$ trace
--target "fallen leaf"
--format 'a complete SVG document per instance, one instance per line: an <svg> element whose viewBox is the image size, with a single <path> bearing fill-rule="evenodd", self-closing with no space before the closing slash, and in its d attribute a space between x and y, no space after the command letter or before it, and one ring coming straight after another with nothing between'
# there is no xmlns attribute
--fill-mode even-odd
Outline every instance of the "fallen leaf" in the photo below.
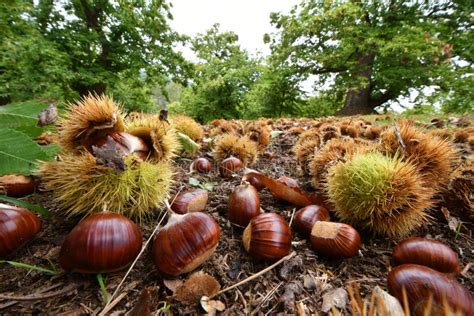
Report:
<svg viewBox="0 0 474 316"><path fill-rule="evenodd" d="M133 308L128 314L130 316L146 316L150 315L150 304L152 293L153 293L155 289L151 287L143 289L138 299Z"/></svg>
<svg viewBox="0 0 474 316"><path fill-rule="evenodd" d="M347 291L342 288L338 288L324 295L323 296L323 301L321 310L326 313L327 313L334 307L343 309L347 305L348 301L348 295Z"/></svg>
<svg viewBox="0 0 474 316"><path fill-rule="evenodd" d="M305 275L303 279L303 284L304 288L308 290L312 290L316 289L316 281L315 283L314 278L308 275Z"/></svg>
<svg viewBox="0 0 474 316"><path fill-rule="evenodd" d="M295 282L291 282L285 286L283 295L279 298L279 303L282 303L284 307L285 311L294 311L296 308L295 303L296 299L296 295L301 294L302 292L302 286L299 284Z"/></svg>
<svg viewBox="0 0 474 316"><path fill-rule="evenodd" d="M225 310L225 305L223 302L216 300L212 300L208 298L210 297L204 296L200 299L201 306L207 313L207 315L211 316L215 315L217 311L221 312Z"/></svg>
<svg viewBox="0 0 474 316"><path fill-rule="evenodd" d="M441 210L444 216L448 223L448 227L453 231L456 232L458 228L460 221L456 218L451 216L448 209L445 207L441 207Z"/></svg>
<svg viewBox="0 0 474 316"><path fill-rule="evenodd" d="M286 280L287 280L289 275L295 267L300 267L303 265L303 261L301 257L297 256L291 259L292 260L285 261L279 271L279 273L280 277Z"/></svg>

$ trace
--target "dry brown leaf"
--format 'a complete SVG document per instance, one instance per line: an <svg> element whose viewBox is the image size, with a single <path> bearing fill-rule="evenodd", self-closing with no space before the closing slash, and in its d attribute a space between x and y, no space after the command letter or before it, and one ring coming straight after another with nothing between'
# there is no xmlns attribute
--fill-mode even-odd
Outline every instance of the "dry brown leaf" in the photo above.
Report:
<svg viewBox="0 0 474 316"><path fill-rule="evenodd" d="M254 170L248 169L247 170L243 178L244 181L249 177L253 177L259 180L264 186L268 188L273 195L294 205L303 207L308 205L315 204L324 205L324 201L321 197L314 194L309 194L305 192L299 188L295 187L291 188L284 184Z"/></svg>
<svg viewBox="0 0 474 316"><path fill-rule="evenodd" d="M347 291L342 288L338 288L324 295L323 296L323 302L321 310L326 313L327 313L335 307L341 309L345 307L347 305L348 301L348 295Z"/></svg>
<svg viewBox="0 0 474 316"><path fill-rule="evenodd" d="M163 280L163 282L166 288L167 288L173 292L173 294L175 293L177 288L182 285L184 281L177 279L172 279L168 280Z"/></svg>
<svg viewBox="0 0 474 316"><path fill-rule="evenodd" d="M128 316L146 316L150 315L150 304L152 293L153 293L155 289L151 287L143 289L135 305L132 310L128 313Z"/></svg>

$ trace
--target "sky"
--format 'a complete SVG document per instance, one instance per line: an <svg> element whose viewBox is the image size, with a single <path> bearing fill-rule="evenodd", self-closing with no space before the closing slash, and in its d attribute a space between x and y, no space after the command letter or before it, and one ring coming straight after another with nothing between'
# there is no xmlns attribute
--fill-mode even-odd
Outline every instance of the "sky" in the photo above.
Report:
<svg viewBox="0 0 474 316"><path fill-rule="evenodd" d="M170 0L173 6L171 12L174 18L171 22L171 28L180 33L192 36L202 33L211 28L213 24L218 23L221 25L220 31L231 31L235 33L239 36L239 44L250 53L253 54L260 52L267 56L270 52L269 47L263 43L263 38L264 34L274 32L275 30L270 23L270 12L283 12L287 13L292 7L300 2L300 0L200 0ZM184 50L183 53L188 58L193 58L192 53L188 50Z"/></svg>

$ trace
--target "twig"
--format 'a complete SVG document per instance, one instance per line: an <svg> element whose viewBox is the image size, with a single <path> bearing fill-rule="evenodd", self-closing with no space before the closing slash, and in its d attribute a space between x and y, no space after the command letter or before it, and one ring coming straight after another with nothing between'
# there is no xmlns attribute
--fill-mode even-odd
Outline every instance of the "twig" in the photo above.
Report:
<svg viewBox="0 0 474 316"><path fill-rule="evenodd" d="M105 315L117 305L127 294L125 291L124 293L122 293L118 296L113 301L109 301L109 302L99 315Z"/></svg>
<svg viewBox="0 0 474 316"><path fill-rule="evenodd" d="M0 295L0 299L12 300L19 301L26 301L39 300L46 299L65 294L74 290L78 287L76 284L71 284L62 289L57 291L44 294L35 294L24 296L16 296Z"/></svg>
<svg viewBox="0 0 474 316"><path fill-rule="evenodd" d="M292 253L284 257L278 261L268 267L249 277L231 286L226 288L211 296L208 298L212 298L216 296L226 292L230 290L246 283L264 274L272 269L285 261L289 260L291 258L297 254L294 250Z"/></svg>
<svg viewBox="0 0 474 316"><path fill-rule="evenodd" d="M273 295L280 287L283 283L283 282L278 283L273 289L268 292L258 305L255 310L252 311L252 315L256 315L261 308Z"/></svg>
<svg viewBox="0 0 474 316"><path fill-rule="evenodd" d="M99 315L105 315L104 311L106 311L110 310L109 305L111 305L111 303L113 299L117 294L124 282L139 259L147 247L152 238L154 237L160 227L162 222L166 216L167 214L166 212L162 217L158 223L150 236L147 240L145 244L142 248L140 252L135 259L124 276L121 281L112 295L109 299L109 301L105 306L103 310ZM168 201L166 201L167 206L167 208L169 204Z"/></svg>
<svg viewBox="0 0 474 316"><path fill-rule="evenodd" d="M296 213L296 208L294 208L290 219L289 226L290 228L292 225L292 223L294 219L295 211Z"/></svg>
<svg viewBox="0 0 474 316"><path fill-rule="evenodd" d="M56 288L62 285L63 284L58 283L51 286L41 289L34 294L38 294L46 292ZM8 307L12 306L18 303L18 301L11 301L4 304L0 305L0 310L1 310Z"/></svg>
<svg viewBox="0 0 474 316"><path fill-rule="evenodd" d="M464 268L460 274L464 276L465 277L467 277L467 273L472 266L474 266L474 262L471 262L467 264Z"/></svg>
<svg viewBox="0 0 474 316"><path fill-rule="evenodd" d="M406 147L399 131L395 120L394 122L394 132L397 138L399 144L403 151L404 153L406 149Z"/></svg>

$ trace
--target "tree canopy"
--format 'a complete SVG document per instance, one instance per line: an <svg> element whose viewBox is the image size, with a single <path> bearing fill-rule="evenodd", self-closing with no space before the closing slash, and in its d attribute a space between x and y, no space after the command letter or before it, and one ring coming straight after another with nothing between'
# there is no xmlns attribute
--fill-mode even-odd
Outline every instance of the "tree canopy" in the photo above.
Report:
<svg viewBox="0 0 474 316"><path fill-rule="evenodd" d="M272 22L280 31L272 37L267 39L271 44L273 57L288 65L304 79L311 75L317 75L316 89L329 91L342 97L335 100L341 107L338 114L351 114L368 113L389 101L408 94L410 88L418 89L439 83L439 79L452 72L455 67L454 58L472 59L472 45L469 49L462 42L468 38L472 38L472 27L470 28L466 15L469 11L467 1L406 1L402 0L384 1L349 1L303 0L300 5L294 7L288 15L274 13L271 17Z"/></svg>

